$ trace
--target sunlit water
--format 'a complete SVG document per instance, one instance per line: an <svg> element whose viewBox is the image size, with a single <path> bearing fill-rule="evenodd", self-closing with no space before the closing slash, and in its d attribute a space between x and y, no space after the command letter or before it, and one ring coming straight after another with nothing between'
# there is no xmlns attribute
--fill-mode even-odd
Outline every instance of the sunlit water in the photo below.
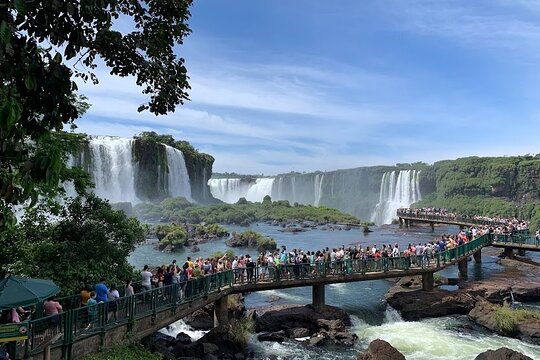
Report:
<svg viewBox="0 0 540 360"><path fill-rule="evenodd" d="M504 346L521 352L535 359L540 359L540 347L527 344L517 340L494 335L470 322L466 316L452 316L415 322L403 322L396 311L385 306L384 295L392 285L391 279L326 285L326 303L342 308L352 316L353 324L351 330L359 336L358 344L351 348L328 346L317 348L307 346L295 341L281 343L259 342L254 334L250 340L249 349L255 359L264 359L272 355L282 359L355 359L358 352L366 349L370 342L378 338L386 340L404 354L408 360L473 359L480 353L489 349L496 349ZM409 229L401 229L396 226L374 227L372 233L365 235L358 229L335 231L312 230L295 234L279 232L280 227L260 224L249 227L277 240L278 246L285 245L288 249L299 248L306 251L359 244L363 247L367 246L399 243L401 250L410 243L426 242L439 238L441 234L458 232L458 228L453 226L439 226L432 234L429 227L413 227ZM140 245L130 257L130 263L139 268L146 264L168 264L175 258L181 264L187 257L208 256L218 251L229 250L223 239L199 245L200 251L193 254L189 249L175 253L165 253L155 250L153 245ZM246 307L255 309L278 304L307 304L311 302L311 287L256 292L246 295ZM504 269L496 262L498 250L484 249L481 264L469 261L469 280L485 279ZM193 330L180 321L163 331L173 336L180 332L185 332L195 339L199 338L205 333ZM440 272L445 277L458 277L457 267L453 266ZM235 248L235 254L256 254L255 249ZM243 231L247 228L228 226L229 231ZM538 254L527 254L538 260Z"/></svg>

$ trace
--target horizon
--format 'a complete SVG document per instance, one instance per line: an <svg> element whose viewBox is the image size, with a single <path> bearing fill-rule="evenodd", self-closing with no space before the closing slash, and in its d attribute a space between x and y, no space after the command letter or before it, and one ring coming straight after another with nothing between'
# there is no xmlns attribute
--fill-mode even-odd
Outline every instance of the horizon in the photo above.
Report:
<svg viewBox="0 0 540 360"><path fill-rule="evenodd" d="M246 174L329 171L369 166L393 166L398 163L433 162L473 156L522 156L539 153L533 137L540 129L540 102L536 90L540 77L539 52L535 46L540 38L540 3L524 0L509 3L502 1L412 1L404 4L396 0L383 2L369 1L360 3L350 0L336 4L319 1L277 2L228 1L196 2L191 9L190 26L193 32L177 50L185 59L191 86L190 101L169 115L157 117L148 113L137 113L137 106L145 101L132 79L111 77L103 65L97 69L100 85L80 84L81 94L86 95L93 107L76 123L80 132L129 137L148 131L172 135L177 140L187 140L200 151L215 156L214 172Z"/></svg>

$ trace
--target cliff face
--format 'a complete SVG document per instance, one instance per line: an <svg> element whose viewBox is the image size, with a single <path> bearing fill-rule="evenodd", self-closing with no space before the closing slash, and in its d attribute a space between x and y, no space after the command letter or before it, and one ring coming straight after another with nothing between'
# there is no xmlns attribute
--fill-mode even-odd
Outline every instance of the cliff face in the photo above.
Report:
<svg viewBox="0 0 540 360"><path fill-rule="evenodd" d="M203 204L215 203L217 201L211 195L209 187L207 183L212 175L212 167L215 159L211 156L207 154L202 154L184 153L185 160L190 180L192 197L196 201Z"/></svg>
<svg viewBox="0 0 540 360"><path fill-rule="evenodd" d="M458 196L475 197L492 197L511 202L519 206L529 202L535 202L540 200L540 157L525 156L517 157L471 157L437 162L423 172L421 178L421 188L426 195L430 195L432 199L442 200Z"/></svg>
<svg viewBox="0 0 540 360"><path fill-rule="evenodd" d="M135 189L138 198L146 202L158 202L167 197L167 159L165 151L165 147L161 144L154 142L139 139L134 141L132 151L134 160L136 164L135 171Z"/></svg>

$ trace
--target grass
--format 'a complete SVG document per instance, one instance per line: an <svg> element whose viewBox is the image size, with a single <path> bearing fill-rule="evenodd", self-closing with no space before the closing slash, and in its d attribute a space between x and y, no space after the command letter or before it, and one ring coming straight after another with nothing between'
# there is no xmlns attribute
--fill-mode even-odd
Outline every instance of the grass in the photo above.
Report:
<svg viewBox="0 0 540 360"><path fill-rule="evenodd" d="M241 344L246 347L250 334L254 333L255 325L253 320L249 318L243 318L238 321L238 326L234 326L231 328L230 335L233 340L237 343Z"/></svg>
<svg viewBox="0 0 540 360"><path fill-rule="evenodd" d="M127 345L125 346L116 346L101 353L85 356L82 360L161 360L162 356L159 354L150 352L150 351L139 345Z"/></svg>
<svg viewBox="0 0 540 360"><path fill-rule="evenodd" d="M493 319L498 327L502 331L509 334L514 335L519 332L518 325L525 320L530 319L540 319L540 312L528 309L513 309L506 305L505 305L496 309L493 315Z"/></svg>

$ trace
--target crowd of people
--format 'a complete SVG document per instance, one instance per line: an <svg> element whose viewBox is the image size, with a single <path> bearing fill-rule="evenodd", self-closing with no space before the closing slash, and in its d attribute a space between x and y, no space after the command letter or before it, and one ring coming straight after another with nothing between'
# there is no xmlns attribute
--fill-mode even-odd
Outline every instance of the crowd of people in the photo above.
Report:
<svg viewBox="0 0 540 360"><path fill-rule="evenodd" d="M471 220L487 222L510 228L510 230L524 230L529 228L529 221L517 219L516 217L508 218L500 216L486 216L478 215L460 214L453 212L451 212L443 208L425 207L427 208L401 208L397 210L398 216L399 214L410 215L414 215L418 216L422 215L431 216L435 216L453 219L471 219Z"/></svg>

